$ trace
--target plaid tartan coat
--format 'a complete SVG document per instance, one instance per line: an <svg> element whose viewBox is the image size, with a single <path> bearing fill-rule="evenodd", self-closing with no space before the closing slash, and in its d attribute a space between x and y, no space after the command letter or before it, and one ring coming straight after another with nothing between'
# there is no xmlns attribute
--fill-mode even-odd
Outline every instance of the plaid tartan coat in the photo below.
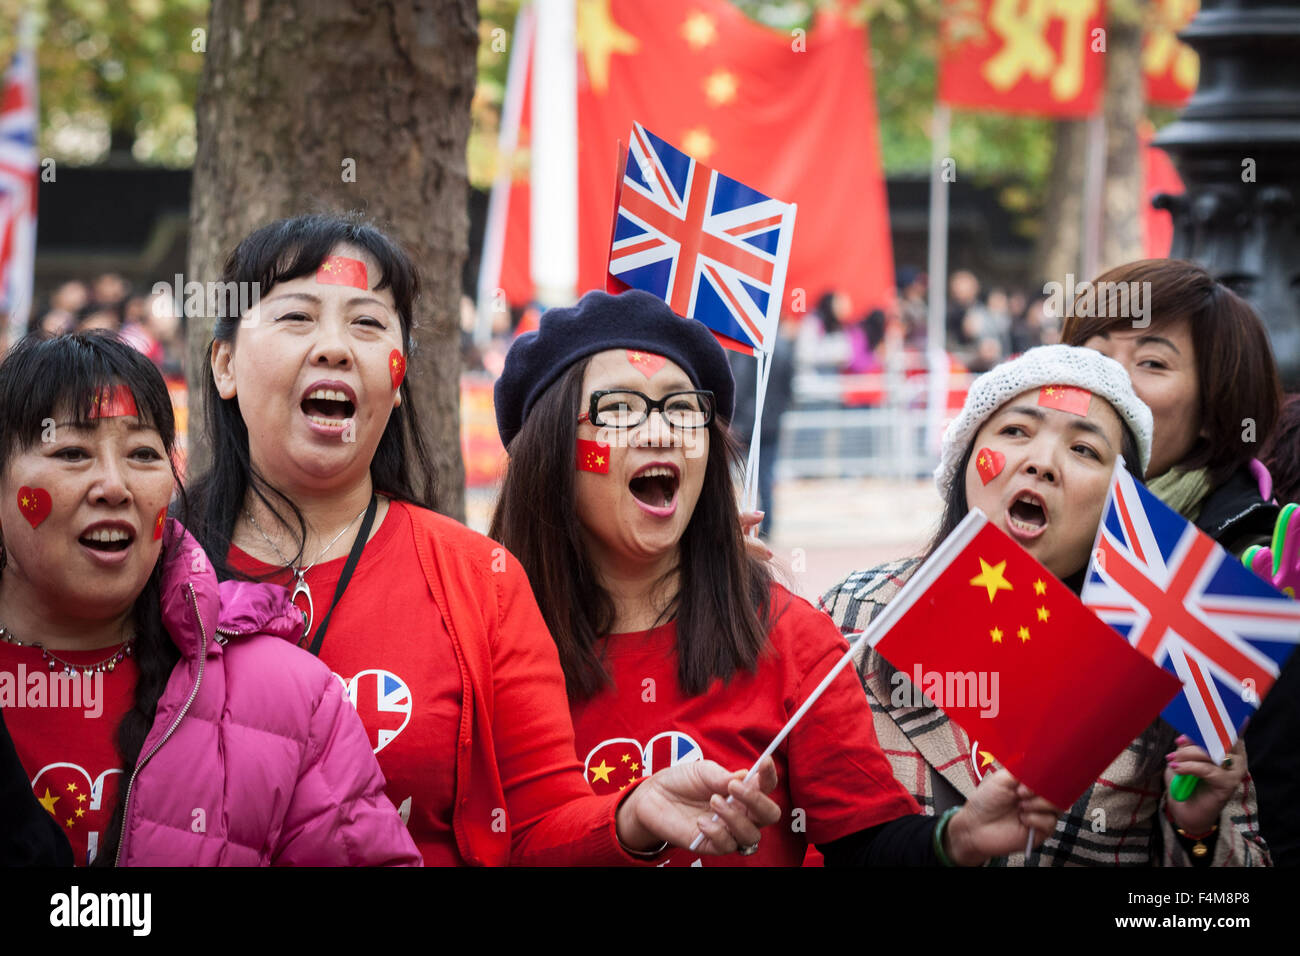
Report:
<svg viewBox="0 0 1300 956"><path fill-rule="evenodd" d="M1119 866L1192 866L1164 811L1163 755L1171 750L1176 731L1159 719L1125 750L1059 820L1056 831L1026 859L1023 854L992 860L990 866L1114 865ZM958 791L964 801L970 798L980 779L972 758L972 740L940 709L931 705L915 706L912 682L864 644L859 644L854 660L872 709L877 738L895 773L927 814L936 813L931 773L936 771ZM823 595L819 603L851 642L888 603L921 563L914 557L854 573ZM1211 866L1271 866L1267 847L1259 832L1253 783L1247 773L1240 788L1222 811Z"/></svg>

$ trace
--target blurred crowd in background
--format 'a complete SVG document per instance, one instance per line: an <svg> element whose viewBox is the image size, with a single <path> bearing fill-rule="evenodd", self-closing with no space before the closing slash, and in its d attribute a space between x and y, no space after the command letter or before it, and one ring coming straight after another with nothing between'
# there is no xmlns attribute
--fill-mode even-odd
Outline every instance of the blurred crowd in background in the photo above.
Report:
<svg viewBox="0 0 1300 956"><path fill-rule="evenodd" d="M157 295L135 288L119 274L109 272L87 281L76 279L66 281L55 287L44 304L33 310L27 329L29 335L53 336L68 332L106 329L119 333L122 338L151 359L169 382L184 379L185 334L181 318L177 315L171 295Z"/></svg>

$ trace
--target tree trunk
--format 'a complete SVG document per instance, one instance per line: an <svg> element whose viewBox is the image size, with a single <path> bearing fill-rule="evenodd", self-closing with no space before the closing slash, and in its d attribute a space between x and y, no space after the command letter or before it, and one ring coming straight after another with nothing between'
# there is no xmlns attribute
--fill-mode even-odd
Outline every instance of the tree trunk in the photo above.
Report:
<svg viewBox="0 0 1300 956"><path fill-rule="evenodd" d="M251 230L277 218L308 212L361 209L404 246L422 272L423 293L415 308L414 344L407 369L420 397L425 437L434 458L437 509L460 519L464 514L464 474L459 437L459 299L468 232L466 150L475 82L478 16L475 0L213 0L206 57L196 110L198 145L194 168L188 280L216 281L227 253ZM200 473L207 463L201 407L212 321L194 316L189 322L190 473Z"/></svg>
<svg viewBox="0 0 1300 956"><path fill-rule="evenodd" d="M1046 205L1041 219L1042 225L1033 256L1034 282L1066 282L1066 274L1073 274L1078 282L1084 278L1079 275L1081 249L1083 198L1087 148L1087 122L1083 120L1058 120L1055 125L1055 143L1052 164L1048 179Z"/></svg>
<svg viewBox="0 0 1300 956"><path fill-rule="evenodd" d="M1105 95L1106 158L1101 269L1105 270L1142 257L1144 250L1142 238L1142 171L1139 127L1144 114L1144 81L1140 59L1142 34L1140 22L1135 16L1123 17L1116 13L1109 17L1107 36Z"/></svg>

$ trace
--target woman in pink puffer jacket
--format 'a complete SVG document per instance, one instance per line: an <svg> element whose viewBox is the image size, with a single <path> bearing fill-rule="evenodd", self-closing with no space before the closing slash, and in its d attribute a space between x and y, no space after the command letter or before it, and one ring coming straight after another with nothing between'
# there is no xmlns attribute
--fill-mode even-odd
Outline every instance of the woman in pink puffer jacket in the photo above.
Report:
<svg viewBox="0 0 1300 956"><path fill-rule="evenodd" d="M292 644L303 623L282 587L234 582L220 584L199 544L166 512L176 480L171 462L175 428L165 384L148 360L111 336L88 334L21 343L0 364L0 648L0 687L58 686L49 677L65 671L86 688L74 707L1 699L17 755L39 803L73 845L75 861L125 865L419 865L420 856L391 802L362 723L326 665Z"/></svg>
<svg viewBox="0 0 1300 956"><path fill-rule="evenodd" d="M162 620L183 656L171 674L135 770L126 783L123 834L117 856L118 865L417 865L421 859L397 812L384 793L384 782L362 724L339 682L319 660L292 645L302 631L302 618L282 587L239 582L218 582L197 542L174 520L169 521L162 584ZM196 830L194 809L204 809L206 829Z"/></svg>

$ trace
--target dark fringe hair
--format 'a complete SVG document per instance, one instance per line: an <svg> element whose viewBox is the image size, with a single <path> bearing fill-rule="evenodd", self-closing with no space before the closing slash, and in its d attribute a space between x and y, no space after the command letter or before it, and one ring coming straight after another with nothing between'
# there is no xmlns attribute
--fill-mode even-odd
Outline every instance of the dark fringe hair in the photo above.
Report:
<svg viewBox="0 0 1300 956"><path fill-rule="evenodd" d="M260 295L266 296L276 284L312 274L339 245L349 244L367 251L379 265L381 277L376 289L391 289L402 329L404 347L409 357L413 346L413 309L421 286L413 261L394 241L358 213L342 215L314 214L278 220L258 229L242 240L226 259L221 282L258 283ZM296 504L253 468L249 451L248 432L236 398L222 399L210 373L204 379L205 435L212 451L209 470L190 484L195 515L190 530L203 547L221 579L247 577L231 568L227 561L235 524L250 489L291 531L295 530L281 513L286 509L296 524L298 550L289 563L299 563L306 534L306 521ZM420 402L410 375L401 383L402 404L392 412L369 467L375 491L434 511L435 479L431 458L420 427ZM212 341L235 342L242 316L232 315L217 319ZM277 498L283 509L271 501Z"/></svg>
<svg viewBox="0 0 1300 956"><path fill-rule="evenodd" d="M510 443L510 460L488 533L521 561L559 654L571 700L588 700L611 683L603 662L602 641L614 624L615 608L584 548L575 501L573 452L582 397L581 383L590 359L576 363L537 400L522 429ZM677 590L662 610L658 623L677 618L678 681L685 695L704 693L714 680L728 681L739 671L755 671L771 625L771 571L745 549L732 477L740 455L724 421L715 416L709 427L710 445L701 495L680 543Z"/></svg>
<svg viewBox="0 0 1300 956"><path fill-rule="evenodd" d="M50 420L65 416L79 427L93 427L92 404L107 386L124 385L132 392L141 420L158 432L172 465L181 514L185 512L185 498L173 459L175 429L170 397L160 373L147 358L109 332L87 332L48 338L28 337L15 346L0 365L0 475L6 471L14 454L36 445ZM132 619L136 637L133 653L139 672L132 708L123 716L116 733L116 745L124 773L129 777L156 716L158 702L181 655L161 618L161 579L165 556L162 552L133 608ZM95 862L97 866L112 866L122 835L125 787L121 788Z"/></svg>
<svg viewBox="0 0 1300 956"><path fill-rule="evenodd" d="M1279 421L1265 449L1260 458L1269 470L1274 483L1275 496L1281 505L1300 501L1300 393L1288 396L1282 408Z"/></svg>
<svg viewBox="0 0 1300 956"><path fill-rule="evenodd" d="M1208 468L1211 485L1216 488L1251 459L1270 436L1279 416L1282 391L1268 333L1252 306L1193 262L1173 259L1150 259L1131 262L1104 272L1091 282L1094 289L1102 283L1150 283L1150 299L1146 304L1151 334L1180 319L1187 319L1194 347L1199 389L1198 415L1209 437L1200 437L1178 467L1188 470ZM1089 316L1077 316L1072 302L1062 332L1062 343L1079 347L1096 335L1133 328L1132 308L1117 308L1116 295L1097 295ZM1255 443L1243 441L1244 419L1255 421Z"/></svg>

